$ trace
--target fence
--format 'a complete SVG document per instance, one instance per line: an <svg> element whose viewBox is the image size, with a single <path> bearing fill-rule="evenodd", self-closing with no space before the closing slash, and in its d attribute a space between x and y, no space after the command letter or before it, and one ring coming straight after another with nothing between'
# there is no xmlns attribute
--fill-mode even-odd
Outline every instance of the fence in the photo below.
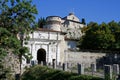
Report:
<svg viewBox="0 0 120 80"><path fill-rule="evenodd" d="M86 68L85 69L84 64L77 63L75 66L71 66L73 65L69 63L62 63L64 64L59 63L57 66L54 60L52 63L46 63L46 65L50 68L61 70L68 71L74 73L78 73L79 75L83 74L95 76L103 78L106 80L114 79L115 80L117 79L118 80L120 79L119 72L120 74L119 69L119 65L118 64L108 65L104 65L103 69L97 69L96 64L95 63L91 64L92 65L88 68ZM44 66L42 63L40 64L43 66Z"/></svg>

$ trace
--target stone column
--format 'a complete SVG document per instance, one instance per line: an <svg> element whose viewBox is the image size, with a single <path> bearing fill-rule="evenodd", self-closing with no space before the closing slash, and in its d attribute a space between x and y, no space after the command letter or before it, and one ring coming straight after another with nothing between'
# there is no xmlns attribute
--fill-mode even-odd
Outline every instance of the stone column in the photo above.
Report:
<svg viewBox="0 0 120 80"><path fill-rule="evenodd" d="M117 64L113 64L113 74L118 75L119 73L119 65Z"/></svg>
<svg viewBox="0 0 120 80"><path fill-rule="evenodd" d="M38 63L37 59L36 61L35 59L35 65L39 64Z"/></svg>
<svg viewBox="0 0 120 80"><path fill-rule="evenodd" d="M79 64L78 62L77 66L78 64L78 74L81 74L79 75L84 74L84 64Z"/></svg>
<svg viewBox="0 0 120 80"><path fill-rule="evenodd" d="M41 61L40 64L42 67L44 65L43 61Z"/></svg>
<svg viewBox="0 0 120 80"><path fill-rule="evenodd" d="M66 71L67 71L67 64L63 63L63 70Z"/></svg>
<svg viewBox="0 0 120 80"><path fill-rule="evenodd" d="M113 75L114 79L116 79L119 73L119 65L117 64L113 64Z"/></svg>
<svg viewBox="0 0 120 80"><path fill-rule="evenodd" d="M56 69L56 62L54 58L52 61L53 70L54 69Z"/></svg>
<svg viewBox="0 0 120 80"><path fill-rule="evenodd" d="M111 80L112 78L112 69L111 65L105 65L104 68L104 76L105 80Z"/></svg>
<svg viewBox="0 0 120 80"><path fill-rule="evenodd" d="M35 65L35 64L33 60L31 62L32 67L33 66Z"/></svg>
<svg viewBox="0 0 120 80"><path fill-rule="evenodd" d="M97 64L93 63L91 65L92 72L96 72L96 65Z"/></svg>
<svg viewBox="0 0 120 80"><path fill-rule="evenodd" d="M94 63L92 63L91 66L92 75L94 75L94 72L96 72L96 64Z"/></svg>

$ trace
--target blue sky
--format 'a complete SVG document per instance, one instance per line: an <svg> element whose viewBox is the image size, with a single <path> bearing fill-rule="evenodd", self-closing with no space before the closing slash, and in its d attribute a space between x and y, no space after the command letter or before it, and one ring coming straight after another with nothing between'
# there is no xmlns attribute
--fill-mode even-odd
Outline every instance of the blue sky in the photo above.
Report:
<svg viewBox="0 0 120 80"><path fill-rule="evenodd" d="M58 16L63 17L67 16L70 12L74 12L75 15L81 20L82 18L86 18L85 19L88 24L91 21L97 22L99 23L106 22L106 23L111 21L114 20L118 22L119 20L120 22L120 0L33 0L33 2L36 6L38 10L38 15L36 17L37 21L38 19L38 18L42 17L53 16Z"/></svg>

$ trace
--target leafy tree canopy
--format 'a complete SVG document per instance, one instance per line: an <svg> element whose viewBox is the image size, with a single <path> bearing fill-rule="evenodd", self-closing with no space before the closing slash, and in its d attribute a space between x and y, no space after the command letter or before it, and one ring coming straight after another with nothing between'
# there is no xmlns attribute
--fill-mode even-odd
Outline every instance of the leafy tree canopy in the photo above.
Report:
<svg viewBox="0 0 120 80"><path fill-rule="evenodd" d="M34 22L35 18L35 14L37 14L37 10L35 5L32 5L32 0L1 0L0 3L0 23L1 27L8 28L6 29L15 34L17 34L20 30L21 32L25 32L29 31L29 30L33 25L34 27L35 21Z"/></svg>
<svg viewBox="0 0 120 80"><path fill-rule="evenodd" d="M118 22L112 21L108 23L110 29L112 33L115 37L115 41L112 45L112 49L117 50L117 51L120 50L120 22L116 23Z"/></svg>
<svg viewBox="0 0 120 80"><path fill-rule="evenodd" d="M37 10L35 5L32 4L32 0L0 0L0 28L1 26L0 31L0 37L1 35L0 44L1 48L6 49L13 49L14 47L14 51L17 50L17 52L21 52L17 49L20 49L21 46L22 48L21 44L23 40L23 39L20 41L18 40L18 34L22 35L25 33L27 33L31 30L29 29L34 26L35 22L35 14L37 14ZM22 36L19 36L20 37ZM23 36L22 37L23 38Z"/></svg>
<svg viewBox="0 0 120 80"><path fill-rule="evenodd" d="M29 55L28 51L28 49L27 48L22 46L23 41L24 39L23 35L24 33L27 34L35 24L35 15L37 14L37 10L35 5L32 4L32 0L0 0L0 60L4 58L7 54L8 53L12 51L14 54L26 56ZM22 35L20 36L19 37L21 38L18 38L18 34ZM28 54L26 54L27 52ZM1 64L1 60L0 62Z"/></svg>
<svg viewBox="0 0 120 80"><path fill-rule="evenodd" d="M78 44L79 48L81 49L96 50L115 50L119 51L120 49L120 24L116 22L112 21L107 24L105 23L98 24L94 22L91 22L87 25L88 26L82 29L85 34L83 36L80 40Z"/></svg>

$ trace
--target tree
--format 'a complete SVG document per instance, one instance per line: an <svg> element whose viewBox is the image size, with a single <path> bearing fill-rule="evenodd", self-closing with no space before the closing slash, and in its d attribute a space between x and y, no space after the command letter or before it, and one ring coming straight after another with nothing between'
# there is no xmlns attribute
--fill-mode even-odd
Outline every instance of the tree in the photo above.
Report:
<svg viewBox="0 0 120 80"><path fill-rule="evenodd" d="M108 49L106 50L111 50L111 44L115 42L115 38L110 29L109 30L109 26L105 23L102 23L100 26L100 32L98 32L99 35L98 36L99 40L98 38L99 42L100 45L99 45L101 49L105 50Z"/></svg>
<svg viewBox="0 0 120 80"><path fill-rule="evenodd" d="M79 47L82 49L98 50L106 50L110 49L111 45L110 43L113 43L115 40L114 36L106 23L103 23L99 25L96 23L92 22L88 24L87 29L84 30L87 30L83 32L85 32L85 34L81 39L79 43Z"/></svg>
<svg viewBox="0 0 120 80"><path fill-rule="evenodd" d="M46 19L45 18L41 18L39 19L38 20L38 26L39 28L43 28L43 27L46 23Z"/></svg>
<svg viewBox="0 0 120 80"><path fill-rule="evenodd" d="M82 18L82 24L86 24L86 22L84 18Z"/></svg>
<svg viewBox="0 0 120 80"><path fill-rule="evenodd" d="M94 32L99 28L97 23L92 22L88 24L87 28L84 29L85 35L84 34L80 40L79 45L80 49L95 49L96 48L95 45L97 45L96 42L93 41L96 41L94 37L97 36L93 34L96 34ZM93 42L94 42L94 43L93 44Z"/></svg>
<svg viewBox="0 0 120 80"><path fill-rule="evenodd" d="M4 65L5 65L4 59L5 60L4 58L11 52L13 52L17 53L17 52L19 49L20 45L20 41L15 37L5 28L0 27L0 38L1 36L0 41L0 72L3 72L1 73L0 73L0 77L1 75L0 79L3 78L5 78L6 75L8 75L10 70L8 70L7 67L6 69ZM9 78L10 80L10 77Z"/></svg>
<svg viewBox="0 0 120 80"><path fill-rule="evenodd" d="M21 62L22 56L26 56L26 52L27 50L28 52L27 48L22 46L24 38L26 38L22 35L27 34L28 34L31 29L35 24L35 14L37 14L37 10L35 5L32 4L32 0L0 0L0 38L1 36L0 43L0 57L4 54L8 54L9 50L11 50L14 54L19 55L20 59ZM18 38L18 34L20 34L20 38Z"/></svg>
<svg viewBox="0 0 120 80"><path fill-rule="evenodd" d="M35 5L32 5L32 1L30 0L2 0L0 3L1 7L0 5L0 19L1 27L8 28L6 29L15 34L17 34L19 33L19 31L23 33L24 32L26 32L30 30L30 28L34 26L35 22L34 19L35 21L35 14L37 14L37 11Z"/></svg>
<svg viewBox="0 0 120 80"><path fill-rule="evenodd" d="M114 21L112 21L108 23L110 29L112 33L115 37L115 41L112 45L111 48L112 46L112 50L115 50L120 51L120 23L118 21L118 23Z"/></svg>

